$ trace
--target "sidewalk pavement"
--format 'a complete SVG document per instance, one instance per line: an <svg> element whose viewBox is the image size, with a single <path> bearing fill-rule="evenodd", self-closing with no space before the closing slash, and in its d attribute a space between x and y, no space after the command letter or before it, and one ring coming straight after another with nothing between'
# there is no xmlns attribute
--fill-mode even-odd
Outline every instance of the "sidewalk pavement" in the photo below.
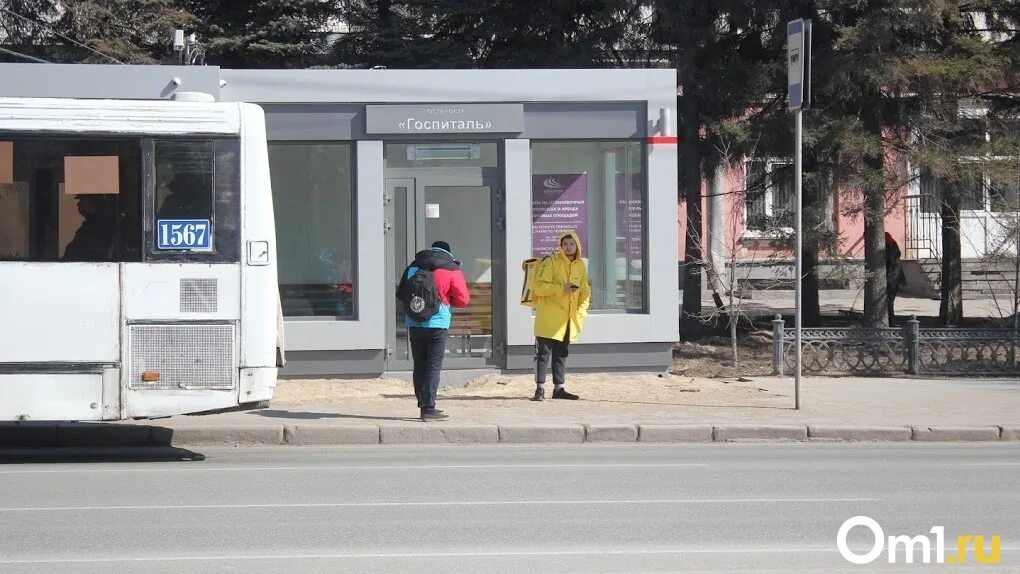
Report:
<svg viewBox="0 0 1020 574"><path fill-rule="evenodd" d="M438 406L451 416L447 421L420 423L411 384L397 379L343 380L281 380L271 407L263 410L144 421L67 425L28 424L0 426L0 447L37 446L78 446L329 445L411 443L717 442L767 440L822 441L920 441L1020 440L1020 379L802 378L801 410L794 410L793 379L774 377L734 380L716 380L646 374L572 374L567 387L583 397L578 401L549 400L538 403L529 400L533 389L530 375L489 374L461 388L441 389Z"/></svg>

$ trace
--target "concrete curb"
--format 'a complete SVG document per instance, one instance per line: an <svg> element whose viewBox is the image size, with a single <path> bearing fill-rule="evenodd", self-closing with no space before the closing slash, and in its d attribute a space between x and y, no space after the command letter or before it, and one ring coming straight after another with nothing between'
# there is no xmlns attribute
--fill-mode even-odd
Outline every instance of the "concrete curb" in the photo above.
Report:
<svg viewBox="0 0 1020 574"><path fill-rule="evenodd" d="M56 424L9 424L0 426L0 447L54 447L58 446L57 428Z"/></svg>
<svg viewBox="0 0 1020 574"><path fill-rule="evenodd" d="M1000 434L1002 440L1013 441L1020 440L1020 426L1002 426L1001 429L1001 436Z"/></svg>
<svg viewBox="0 0 1020 574"><path fill-rule="evenodd" d="M906 426L876 426L872 427L839 425L808 425L808 439L821 439L843 441L868 441L872 442L891 441L911 441L913 434L913 428Z"/></svg>
<svg viewBox="0 0 1020 574"><path fill-rule="evenodd" d="M781 440L804 441L808 440L808 428L804 426L784 425L726 425L714 427L713 436L715 442L722 442L748 440Z"/></svg>
<svg viewBox="0 0 1020 574"><path fill-rule="evenodd" d="M172 429L163 428L155 429L161 432L157 433L164 436L154 437L154 446L172 446L176 447L228 445L233 446L269 446L285 444L284 440L285 430L283 425L252 425L206 426L190 425Z"/></svg>
<svg viewBox="0 0 1020 574"><path fill-rule="evenodd" d="M579 443L584 442L586 433L585 427L578 425L539 425L499 425L499 441L506 443Z"/></svg>
<svg viewBox="0 0 1020 574"><path fill-rule="evenodd" d="M639 442L659 442L670 443L679 442L683 443L690 442L713 442L713 425L639 425Z"/></svg>
<svg viewBox="0 0 1020 574"><path fill-rule="evenodd" d="M638 427L635 425L585 425L586 431L585 441L594 443L601 442L636 442L639 436Z"/></svg>
<svg viewBox="0 0 1020 574"><path fill-rule="evenodd" d="M57 424L56 428L57 442L58 446L73 447L103 447L116 446L133 447L148 446L154 443L154 435L155 427L136 425L75 424Z"/></svg>
<svg viewBox="0 0 1020 574"><path fill-rule="evenodd" d="M915 427L913 429L913 440L917 441L938 442L981 441L1000 440L1002 430L999 426L979 427Z"/></svg>
<svg viewBox="0 0 1020 574"><path fill-rule="evenodd" d="M295 425L284 427L284 439L286 444L300 446L320 446L366 444L380 444L380 430L378 426L356 425L348 425L342 426L338 425L324 426Z"/></svg>
<svg viewBox="0 0 1020 574"><path fill-rule="evenodd" d="M439 443L497 443L499 439L498 427L494 425L460 426L436 424L411 424L407 425L380 426L379 430L381 444L416 444Z"/></svg>
<svg viewBox="0 0 1020 574"><path fill-rule="evenodd" d="M834 424L788 425L729 424L725 425L603 424L525 424L504 425L468 424L459 425L440 422L387 425L338 424L334 425L183 425L175 428L157 425L84 423L73 424L21 423L0 424L0 449L55 448L234 446L329 446L395 444L428 444L655 443L694 443L771 441L794 442L931 442L1020 441L1020 425L959 427L955 426L838 425Z"/></svg>

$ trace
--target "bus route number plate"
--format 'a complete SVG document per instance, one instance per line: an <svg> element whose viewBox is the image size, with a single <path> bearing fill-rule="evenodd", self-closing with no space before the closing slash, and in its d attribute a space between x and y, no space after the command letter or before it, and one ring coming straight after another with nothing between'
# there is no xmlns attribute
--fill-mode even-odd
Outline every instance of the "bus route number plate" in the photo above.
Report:
<svg viewBox="0 0 1020 574"><path fill-rule="evenodd" d="M170 220L157 220L157 249L165 250L210 251L212 246L210 221L199 219L174 219Z"/></svg>

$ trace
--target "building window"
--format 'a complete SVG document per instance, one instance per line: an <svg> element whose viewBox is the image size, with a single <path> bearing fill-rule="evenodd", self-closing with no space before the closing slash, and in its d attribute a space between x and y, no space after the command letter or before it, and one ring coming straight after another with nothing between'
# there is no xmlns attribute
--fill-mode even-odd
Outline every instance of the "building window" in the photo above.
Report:
<svg viewBox="0 0 1020 574"><path fill-rule="evenodd" d="M588 269L592 292L591 310L607 312L645 312L646 200L643 164L644 148L643 143L631 141L601 142L533 142L532 147L532 248L534 257L541 257L558 249L557 238L563 231L572 230L578 233Z"/></svg>
<svg viewBox="0 0 1020 574"><path fill-rule="evenodd" d="M919 185L921 197L922 213L940 214L943 188L958 189L961 211L1004 213L1014 213L1018 211L1018 190L1020 186L1016 180L1009 180L994 175L990 172L966 177L958 182L948 182L938 178L930 168L922 167L919 172Z"/></svg>
<svg viewBox="0 0 1020 574"><path fill-rule="evenodd" d="M756 159L746 162L745 204L746 214L746 226L748 230L764 232L789 228L793 226L795 192L794 181L794 164L788 160L774 159Z"/></svg>
<svg viewBox="0 0 1020 574"><path fill-rule="evenodd" d="M959 183L960 203L961 210L968 211L986 211L987 179L983 174L968 177Z"/></svg>
<svg viewBox="0 0 1020 574"><path fill-rule="evenodd" d="M332 142L298 143L270 142L269 155L278 241L278 271L283 310L286 317L326 317L350 320L356 318L356 302L355 209L353 189L353 148L350 143Z"/></svg>
<svg viewBox="0 0 1020 574"><path fill-rule="evenodd" d="M919 171L919 178L920 204L921 212L925 214L940 214L942 197L941 183L931 168L922 165Z"/></svg>
<svg viewBox="0 0 1020 574"><path fill-rule="evenodd" d="M970 117L961 119L961 129L951 143L956 147L962 149L984 150L984 152L958 158L963 175L956 178L944 178L939 176L929 167L921 166L919 170L919 187L922 204L922 212L940 214L943 193L958 198L960 211L1000 213L1015 213L1020 209L1018 193L1020 189L1020 180L1015 167L1017 163L1015 142L1020 131L1020 121L1014 118L994 118L987 116L983 118ZM988 111L972 110L983 113Z"/></svg>
<svg viewBox="0 0 1020 574"><path fill-rule="evenodd" d="M142 140L137 138L88 138L56 135L5 139L0 142L0 261L136 262L142 260Z"/></svg>
<svg viewBox="0 0 1020 574"><path fill-rule="evenodd" d="M990 203L990 211L997 213L1015 213L1020 212L1020 180L1013 178L989 177L987 181Z"/></svg>
<svg viewBox="0 0 1020 574"><path fill-rule="evenodd" d="M966 211L983 211L985 207L984 188L983 177L969 176L957 181L947 180L938 176L933 170L927 167L921 167L919 175L919 187L921 194L922 213L941 214L942 208L943 194L955 191L960 203L960 209Z"/></svg>

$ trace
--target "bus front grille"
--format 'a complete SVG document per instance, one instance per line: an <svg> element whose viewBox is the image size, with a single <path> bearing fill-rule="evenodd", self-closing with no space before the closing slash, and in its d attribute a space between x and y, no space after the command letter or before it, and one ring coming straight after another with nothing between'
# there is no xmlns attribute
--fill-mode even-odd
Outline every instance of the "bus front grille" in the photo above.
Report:
<svg viewBox="0 0 1020 574"><path fill-rule="evenodd" d="M129 326L130 350L130 388L135 389L211 389L222 390L235 388L237 372L235 353L236 330L233 324L208 324L196 325L172 324L158 325L148 324Z"/></svg>

